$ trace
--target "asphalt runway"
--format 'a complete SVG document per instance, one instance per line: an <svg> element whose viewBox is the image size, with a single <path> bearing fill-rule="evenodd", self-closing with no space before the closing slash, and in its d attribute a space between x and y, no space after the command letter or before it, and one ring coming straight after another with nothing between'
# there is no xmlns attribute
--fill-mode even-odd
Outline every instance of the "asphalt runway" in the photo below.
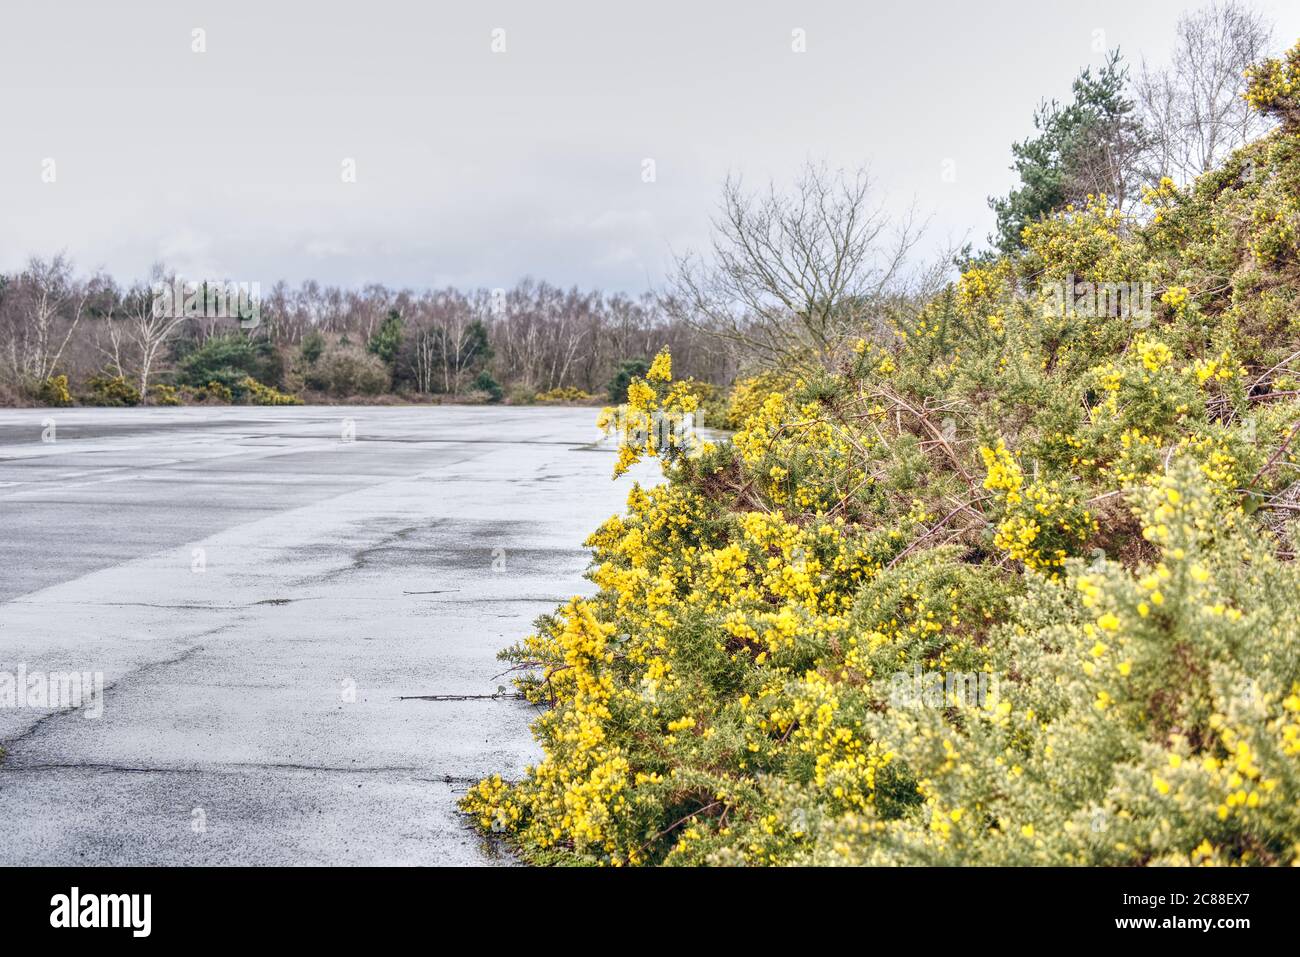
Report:
<svg viewBox="0 0 1300 957"><path fill-rule="evenodd" d="M411 697L491 695L508 682L495 652L527 634L534 618L573 594L590 593L583 540L605 517L622 509L632 479L655 480L653 462L613 483L614 447L598 442L594 409L447 406L0 410L0 675L74 673L102 676L101 709L0 705L0 864L479 864L511 861L468 829L453 805L469 783L486 774L516 775L538 755L527 729L533 709L510 698L431 701Z"/></svg>

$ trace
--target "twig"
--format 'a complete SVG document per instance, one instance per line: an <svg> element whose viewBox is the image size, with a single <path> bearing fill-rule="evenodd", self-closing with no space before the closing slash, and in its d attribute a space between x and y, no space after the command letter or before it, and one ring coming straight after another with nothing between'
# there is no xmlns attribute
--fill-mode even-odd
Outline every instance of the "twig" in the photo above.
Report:
<svg viewBox="0 0 1300 957"><path fill-rule="evenodd" d="M890 390L883 390L878 394L887 400L895 403L900 407L912 413L943 447L958 472L972 489L976 489L976 483L962 465L958 456L941 432L929 420L925 413L914 408L898 395ZM901 418L899 429L901 433Z"/></svg>
<svg viewBox="0 0 1300 957"><path fill-rule="evenodd" d="M1277 461L1286 451L1288 447L1298 433L1300 433L1300 421L1298 421L1287 437L1264 465L1256 474L1247 487L1247 491L1253 489L1256 484L1265 472L1274 465Z"/></svg>
<svg viewBox="0 0 1300 957"><path fill-rule="evenodd" d="M1248 402L1268 401L1293 396L1300 395L1300 390L1290 390L1279 392L1273 392L1257 395L1248 396Z"/></svg>
<svg viewBox="0 0 1300 957"><path fill-rule="evenodd" d="M899 561L910 553L922 542L935 532L942 528L949 519L968 506L965 502L949 512L932 527L927 530L897 555L885 566L886 570L890 569ZM965 530L961 529L952 535L948 540Z"/></svg>
<svg viewBox="0 0 1300 957"><path fill-rule="evenodd" d="M1265 372L1256 379L1247 390L1247 393L1251 392L1257 386L1265 379L1274 372L1296 359L1300 357L1300 350L1289 356Z"/></svg>
<svg viewBox="0 0 1300 957"><path fill-rule="evenodd" d="M1115 496L1124 494L1125 490L1122 489L1118 490L1114 490L1094 496L1084 503L1090 505L1110 498Z"/></svg>
<svg viewBox="0 0 1300 957"><path fill-rule="evenodd" d="M711 809L723 802L716 800L709 804L701 807L679 819L668 827L654 835L641 845L640 850L644 850L652 843L660 838L665 836L686 822L699 814Z"/></svg>

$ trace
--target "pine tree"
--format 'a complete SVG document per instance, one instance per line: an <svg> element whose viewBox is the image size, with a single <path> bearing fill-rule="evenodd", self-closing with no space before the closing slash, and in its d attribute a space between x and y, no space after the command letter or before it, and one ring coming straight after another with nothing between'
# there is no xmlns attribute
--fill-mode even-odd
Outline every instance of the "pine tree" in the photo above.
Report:
<svg viewBox="0 0 1300 957"><path fill-rule="evenodd" d="M1127 70L1118 50L1111 52L1104 66L1094 75L1091 68L1085 68L1072 83L1073 100L1065 106L1054 100L1040 104L1033 118L1037 135L1012 146L1014 161L1011 168L1019 175L1021 185L1003 198L991 197L988 203L997 215L997 227L989 242L1005 254L1023 247L1021 232L1025 226L1072 203L1082 205L1089 196L1105 194L1112 205L1123 206L1131 194L1132 159L1142 142L1141 126L1134 115L1134 105L1125 94Z"/></svg>

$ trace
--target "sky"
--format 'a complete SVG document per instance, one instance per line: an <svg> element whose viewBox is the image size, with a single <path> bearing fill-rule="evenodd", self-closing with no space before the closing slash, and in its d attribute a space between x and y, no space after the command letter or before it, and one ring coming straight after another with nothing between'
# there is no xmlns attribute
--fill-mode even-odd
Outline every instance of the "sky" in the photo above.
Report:
<svg viewBox="0 0 1300 957"><path fill-rule="evenodd" d="M280 279L357 287L376 282L398 287L506 287L527 275L559 285L639 293L662 285L676 254L706 248L724 177L737 173L751 186L788 183L809 159L848 169L869 166L882 202L899 211L913 204L930 220L923 252L966 238L981 242L994 225L985 198L1012 187L1009 146L1031 133L1033 108L1045 97L1067 98L1074 75L1116 45L1131 60L1166 61L1179 14L1198 5L1162 0L1103 0L1086 4L1039 0L856 2L724 0L462 2L174 0L0 0L0 272L16 269L30 256L66 252L83 272L102 269L124 282L143 277L159 261L185 276L271 284ZM1276 24L1275 48L1300 38L1300 2L1252 3Z"/></svg>

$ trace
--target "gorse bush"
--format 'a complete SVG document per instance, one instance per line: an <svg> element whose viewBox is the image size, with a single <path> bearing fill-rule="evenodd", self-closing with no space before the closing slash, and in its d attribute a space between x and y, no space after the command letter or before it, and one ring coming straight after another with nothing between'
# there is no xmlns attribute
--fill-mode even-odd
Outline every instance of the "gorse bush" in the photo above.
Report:
<svg viewBox="0 0 1300 957"><path fill-rule="evenodd" d="M540 404L555 404L588 403L593 401L597 397L580 389L571 386L552 389L538 393L533 397L533 401Z"/></svg>
<svg viewBox="0 0 1300 957"><path fill-rule="evenodd" d="M728 400L723 424L728 428L735 430L741 429L749 418L758 412L768 397L775 392L784 392L790 386L790 380L771 370L738 378L733 385Z"/></svg>
<svg viewBox="0 0 1300 957"><path fill-rule="evenodd" d="M300 405L304 402L298 397L284 393L270 386L265 385L249 377L245 377L239 384L243 397L249 404L269 406L294 405Z"/></svg>
<svg viewBox="0 0 1300 957"><path fill-rule="evenodd" d="M165 383L156 383L148 388L152 403L161 406L179 406L184 404L183 400L176 387Z"/></svg>
<svg viewBox="0 0 1300 957"><path fill-rule="evenodd" d="M140 404L141 398L139 390L121 375L113 376L102 375L90 378L87 382L88 391L83 400L87 405L104 406L135 406Z"/></svg>
<svg viewBox="0 0 1300 957"><path fill-rule="evenodd" d="M728 428L728 403L726 393L711 383L693 378L679 380L679 386L694 399L694 424L707 427L724 429Z"/></svg>
<svg viewBox="0 0 1300 957"><path fill-rule="evenodd" d="M1148 190L1146 215L1129 222L1100 197L1024 229L1025 252L974 267L883 342L858 341L821 380L742 384L733 406L743 418L731 442L709 445L654 424L692 411L693 399L673 382L667 353L627 386L627 407L604 415L623 440L616 473L649 454L664 460L665 483L632 489L626 510L591 536L595 596L568 602L504 657L520 668L519 688L546 709L533 726L545 757L513 784L495 776L472 789L462 807L536 861L618 864L1300 864L1300 616L1297 355L1300 351L1300 135L1286 123L1183 191L1167 180ZM1278 66L1267 78L1271 105L1294 95L1291 73ZM1139 289L1125 308L1095 308L1097 290Z"/></svg>
<svg viewBox="0 0 1300 957"><path fill-rule="evenodd" d="M68 376L61 374L48 377L35 391L35 398L44 405L59 407L64 407L72 405L72 397L69 389Z"/></svg>
<svg viewBox="0 0 1300 957"><path fill-rule="evenodd" d="M235 394L233 390L220 382L214 381L208 383L204 386L196 388L190 388L186 390L187 397L193 401L205 404L231 404L235 398Z"/></svg>

